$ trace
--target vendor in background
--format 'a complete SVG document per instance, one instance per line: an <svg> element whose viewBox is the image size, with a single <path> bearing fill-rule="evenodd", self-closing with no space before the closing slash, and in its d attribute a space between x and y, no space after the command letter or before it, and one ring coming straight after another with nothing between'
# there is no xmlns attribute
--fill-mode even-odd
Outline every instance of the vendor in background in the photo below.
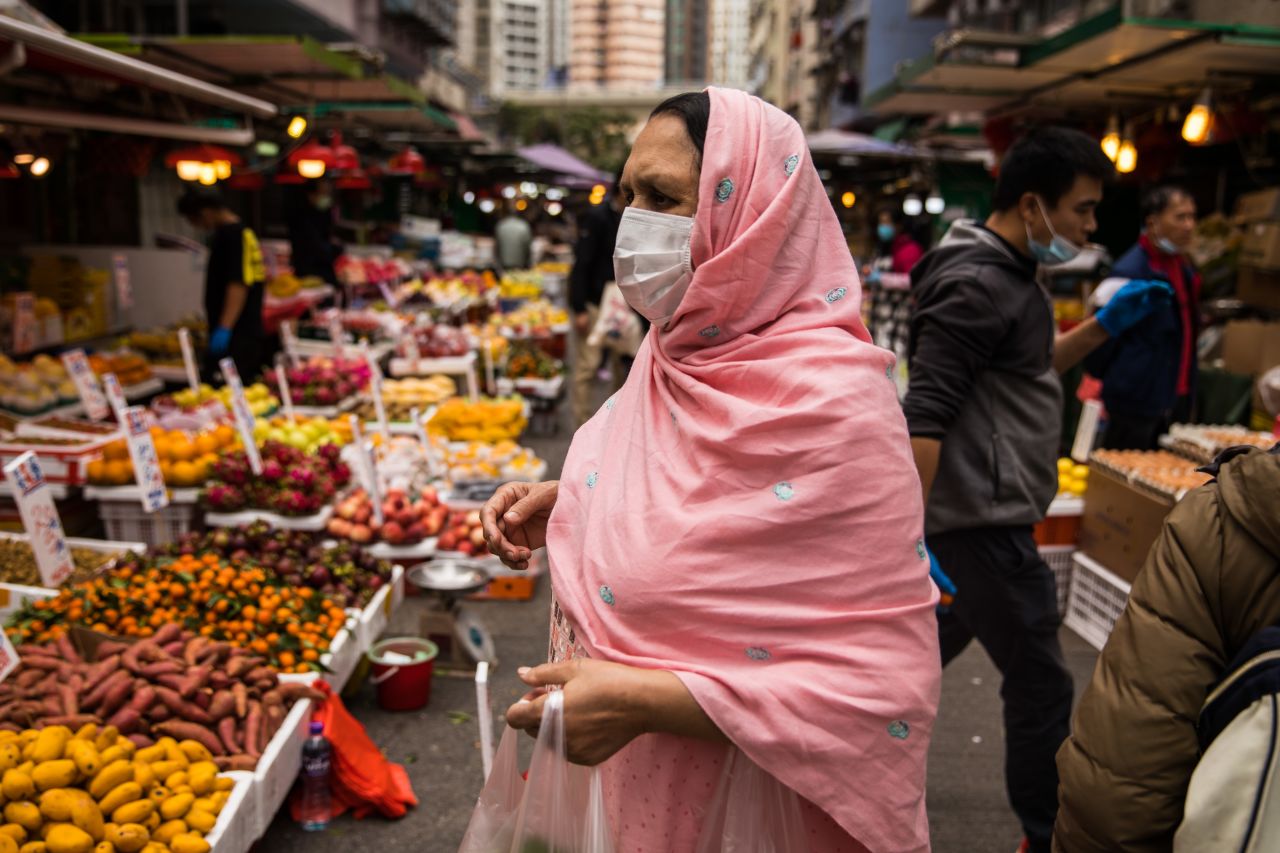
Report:
<svg viewBox="0 0 1280 853"><path fill-rule="evenodd" d="M495 228L496 249L499 262L504 270L515 270L531 268L531 251L533 235L531 227L526 219L519 215L514 206L509 204L505 215L497 224Z"/></svg>
<svg viewBox="0 0 1280 853"><path fill-rule="evenodd" d="M572 402L576 428L585 423L599 406L594 405L592 384L602 360L602 347L589 345L587 340L596 323L605 285L614 280L614 248L625 203L615 183L614 191L605 203L594 206L584 214L579 224L579 234L569 281L570 305L574 320L576 347L573 375ZM611 354L610 370L615 390L621 385L625 373Z"/></svg>
<svg viewBox="0 0 1280 853"><path fill-rule="evenodd" d="M876 259L863 267L862 273L866 286L868 329L877 345L894 352L896 358L894 378L899 390L899 398L905 396L908 377L907 370L909 350L911 302L909 273L924 254L924 250L909 232L905 215L898 209L885 208L879 212L875 231Z"/></svg>
<svg viewBox="0 0 1280 853"><path fill-rule="evenodd" d="M207 380L220 377L218 361L226 357L232 358L243 381L248 384L256 378L260 369L263 332L262 305L265 276L265 265L257 237L226 205L215 189L191 188L178 200L177 210L192 226L208 235L209 256L207 262L204 301L210 336L203 371Z"/></svg>
<svg viewBox="0 0 1280 853"><path fill-rule="evenodd" d="M1104 281L1092 299L1097 307L1105 306L1119 288L1131 280L1160 280L1171 284L1175 298L1120 336L1108 342L1085 361L1086 370L1103 382L1102 397L1108 417L1102 445L1112 449L1157 449L1159 436L1173 423L1190 420L1197 370L1196 343L1200 328L1199 307L1201 280L1185 255L1193 240L1196 226L1196 204L1189 194L1181 188L1164 185L1151 190L1143 199L1144 230L1137 243L1114 264L1109 280Z"/></svg>
<svg viewBox="0 0 1280 853"><path fill-rule="evenodd" d="M899 210L886 208L880 211L877 218L875 241L877 248L877 258L873 263L864 268L864 275L869 282L875 282L885 273L907 275L924 254L924 249L908 230L905 215Z"/></svg>
<svg viewBox="0 0 1280 853"><path fill-rule="evenodd" d="M332 209L333 199L329 182L323 179L309 182L290 211L288 228L291 250L291 265L296 277L317 277L329 284L337 285L334 263L341 251L340 245L333 235L334 214Z"/></svg>

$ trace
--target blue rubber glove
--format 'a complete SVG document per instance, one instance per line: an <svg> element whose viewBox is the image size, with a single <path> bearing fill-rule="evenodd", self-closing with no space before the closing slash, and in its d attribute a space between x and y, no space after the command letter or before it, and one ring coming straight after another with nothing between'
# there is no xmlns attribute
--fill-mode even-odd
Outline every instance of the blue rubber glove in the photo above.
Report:
<svg viewBox="0 0 1280 853"><path fill-rule="evenodd" d="M934 553L926 547L930 563L930 577L941 592L941 598L936 610L940 613L945 613L949 611L957 593L957 589L954 583L943 571Z"/></svg>
<svg viewBox="0 0 1280 853"><path fill-rule="evenodd" d="M1096 317L1100 325L1113 337L1120 335L1140 322L1158 309L1169 304L1173 297L1173 290L1166 281L1134 279L1118 290L1106 305L1097 312Z"/></svg>
<svg viewBox="0 0 1280 853"><path fill-rule="evenodd" d="M231 330L224 327L216 327L210 338L209 350L211 355L215 357L220 357L225 356L228 351L231 338Z"/></svg>

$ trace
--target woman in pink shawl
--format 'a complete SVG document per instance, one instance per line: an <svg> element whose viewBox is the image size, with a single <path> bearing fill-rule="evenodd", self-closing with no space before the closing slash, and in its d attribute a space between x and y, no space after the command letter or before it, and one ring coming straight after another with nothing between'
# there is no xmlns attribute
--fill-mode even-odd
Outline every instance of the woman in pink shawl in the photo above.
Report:
<svg viewBox="0 0 1280 853"><path fill-rule="evenodd" d="M559 483L507 484L484 508L489 546L512 567L526 568L533 549L547 546L554 588L551 663L520 672L534 691L507 712L512 727L536 730L548 687L563 688L567 748L573 762L601 766L612 831L621 851L694 851L726 759L741 754L801 797L805 848L817 851L924 851L929 847L924 801L926 759L941 679L932 583L923 538L921 493L893 380L891 354L873 345L859 318L860 291L854 265L798 124L776 108L742 92L715 88L671 99L656 110L636 142L620 182L627 204L615 256L618 281L629 303L654 323L623 388L576 434Z"/></svg>

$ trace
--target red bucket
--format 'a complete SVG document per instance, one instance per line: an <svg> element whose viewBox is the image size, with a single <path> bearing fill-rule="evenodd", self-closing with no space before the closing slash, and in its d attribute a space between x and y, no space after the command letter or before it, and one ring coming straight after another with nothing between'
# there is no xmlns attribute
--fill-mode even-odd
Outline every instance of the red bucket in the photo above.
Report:
<svg viewBox="0 0 1280 853"><path fill-rule="evenodd" d="M421 709L428 704L435 661L439 648L431 641L416 637L400 637L387 639L374 644L366 653L371 665L371 680L376 686L379 705L387 711L408 711Z"/></svg>

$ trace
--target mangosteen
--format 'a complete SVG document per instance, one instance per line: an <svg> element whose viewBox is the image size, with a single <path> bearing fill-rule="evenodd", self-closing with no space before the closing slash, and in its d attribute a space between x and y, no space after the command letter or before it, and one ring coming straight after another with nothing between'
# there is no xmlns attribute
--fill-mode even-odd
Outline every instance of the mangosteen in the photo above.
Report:
<svg viewBox="0 0 1280 853"><path fill-rule="evenodd" d="M238 564L250 560L251 557L250 552L242 548L233 551L228 558L229 561L234 564Z"/></svg>
<svg viewBox="0 0 1280 853"><path fill-rule="evenodd" d="M350 601L355 597L355 592L345 583L337 584L336 593L346 601Z"/></svg>
<svg viewBox="0 0 1280 853"><path fill-rule="evenodd" d="M368 590L376 591L384 585L384 579L380 576L376 575L372 575L365 580L364 585Z"/></svg>
<svg viewBox="0 0 1280 853"><path fill-rule="evenodd" d="M321 565L312 566L308 581L310 585L324 587L331 585L331 575L328 569Z"/></svg>
<svg viewBox="0 0 1280 853"><path fill-rule="evenodd" d="M288 574L294 571L296 564L295 560L287 554L277 559L275 566L277 572L284 574Z"/></svg>

